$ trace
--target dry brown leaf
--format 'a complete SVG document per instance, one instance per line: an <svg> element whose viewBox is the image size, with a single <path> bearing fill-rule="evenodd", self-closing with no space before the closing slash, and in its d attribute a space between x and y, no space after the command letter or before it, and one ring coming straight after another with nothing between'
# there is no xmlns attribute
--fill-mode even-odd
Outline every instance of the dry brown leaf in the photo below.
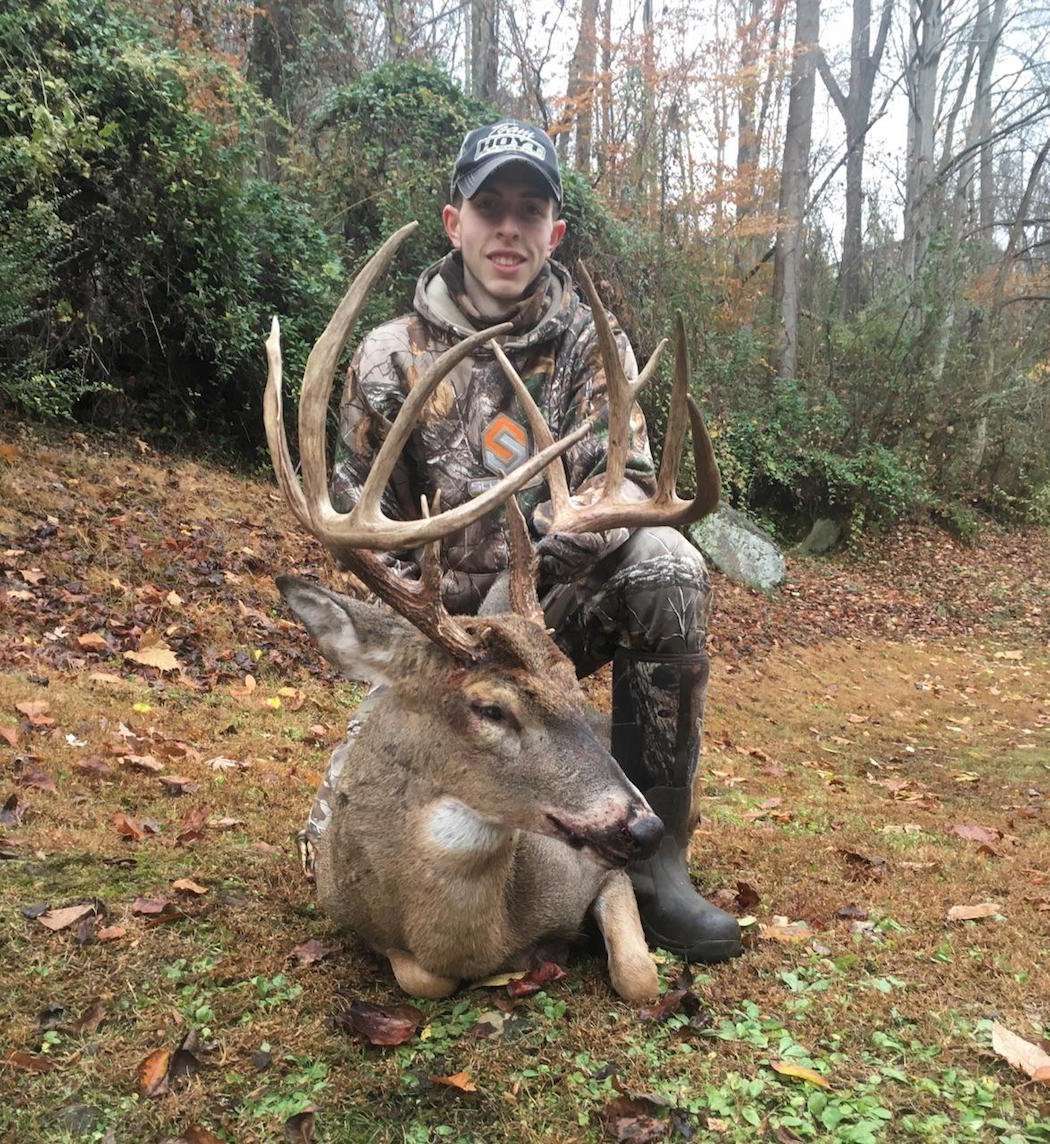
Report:
<svg viewBox="0 0 1050 1144"><path fill-rule="evenodd" d="M89 681L110 685L116 685L123 686L127 685L128 681L117 675L111 673L100 671L95 671L90 673L88 677Z"/></svg>
<svg viewBox="0 0 1050 1144"><path fill-rule="evenodd" d="M134 842L140 842L145 836L145 830L141 822L121 812L115 812L111 819L112 824L120 835L124 838Z"/></svg>
<svg viewBox="0 0 1050 1144"><path fill-rule="evenodd" d="M124 659L141 665L155 668L163 672L183 670L173 651L165 641L160 640L137 651L124 653Z"/></svg>
<svg viewBox="0 0 1050 1144"><path fill-rule="evenodd" d="M46 1057L17 1050L13 1050L4 1057L0 1059L0 1063L11 1067L38 1073L45 1073L51 1071L55 1066L54 1060Z"/></svg>
<svg viewBox="0 0 1050 1144"><path fill-rule="evenodd" d="M150 773L159 774L165 769L164 764L152 755L145 755L129 754L121 756L121 761L130 768Z"/></svg>
<svg viewBox="0 0 1050 1144"><path fill-rule="evenodd" d="M1003 837L1003 832L995 828L977 825L954 825L951 833L967 840L990 846L997 844Z"/></svg>
<svg viewBox="0 0 1050 1144"><path fill-rule="evenodd" d="M46 579L46 574L38 568L21 570L20 575L25 582L33 586L37 586Z"/></svg>
<svg viewBox="0 0 1050 1144"><path fill-rule="evenodd" d="M0 725L0 738L7 742L9 746L13 747L17 746L19 735L17 727L4 725Z"/></svg>
<svg viewBox="0 0 1050 1144"><path fill-rule="evenodd" d="M200 896L208 893L208 889L190 878L181 878L175 880L172 884L172 888L176 891Z"/></svg>
<svg viewBox="0 0 1050 1144"><path fill-rule="evenodd" d="M786 916L774 916L771 925L759 924L759 938L766 940L771 940L783 943L792 944L799 943L807 940L814 935L805 921L798 921L790 922Z"/></svg>
<svg viewBox="0 0 1050 1144"><path fill-rule="evenodd" d="M1001 904L994 902L985 902L972 905L958 905L950 908L947 915L947 921L954 921L977 920L993 916L1002 912Z"/></svg>
<svg viewBox="0 0 1050 1144"><path fill-rule="evenodd" d="M477 1092L477 1088L465 1070L448 1076L431 1076L427 1079L432 1083L449 1087L467 1093Z"/></svg>
<svg viewBox="0 0 1050 1144"><path fill-rule="evenodd" d="M64 929L76 923L89 914L94 913L95 907L91 904L81 904L54 910L50 910L40 916L37 920L46 928L54 932Z"/></svg>
<svg viewBox="0 0 1050 1144"><path fill-rule="evenodd" d="M99 928L96 932L96 937L98 941L103 943L118 940L126 936L127 931L125 927L118 925Z"/></svg>
<svg viewBox="0 0 1050 1144"><path fill-rule="evenodd" d="M99 631L78 636L76 641L79 647L85 650L101 652L105 652L109 651L109 646L105 637Z"/></svg>
<svg viewBox="0 0 1050 1144"><path fill-rule="evenodd" d="M15 705L16 710L25 716L32 726L43 727L54 725L55 720L46 714L51 707L47 700L39 699L25 701Z"/></svg>
<svg viewBox="0 0 1050 1144"><path fill-rule="evenodd" d="M199 783L185 776L174 774L170 775L160 775L158 780L162 785L167 793L173 796L178 796L189 793L193 793L199 789Z"/></svg>
<svg viewBox="0 0 1050 1144"><path fill-rule="evenodd" d="M830 1087L828 1080L823 1076L812 1069L788 1061L778 1060L772 1060L771 1067L779 1074L803 1080L815 1085L826 1088Z"/></svg>
<svg viewBox="0 0 1050 1144"><path fill-rule="evenodd" d="M141 1096L148 1098L157 1098L164 1095L169 1091L168 1074L172 1053L170 1049L158 1049L149 1054L139 1065L137 1069L138 1090Z"/></svg>
<svg viewBox="0 0 1050 1144"><path fill-rule="evenodd" d="M992 1021L992 1048L1013 1067L1025 1073L1034 1081L1045 1084L1050 1084L1050 1054L1040 1046L1027 1041L998 1022Z"/></svg>

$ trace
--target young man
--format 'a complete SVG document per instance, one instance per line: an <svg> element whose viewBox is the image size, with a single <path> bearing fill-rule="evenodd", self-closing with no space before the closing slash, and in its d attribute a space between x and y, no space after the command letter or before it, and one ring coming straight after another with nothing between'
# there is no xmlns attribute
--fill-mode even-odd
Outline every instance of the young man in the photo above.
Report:
<svg viewBox="0 0 1050 1144"><path fill-rule="evenodd" d="M331 499L342 512L355 504L377 448L410 388L436 357L474 331L507 320L514 324L501 343L558 438L603 403L605 385L590 308L580 301L567 270L551 258L567 228L560 216L562 188L555 148L543 130L520 122L504 121L468 132L455 163L443 222L453 250L419 277L412 312L366 335L353 360L343 397ZM659 853L631 870L643 922L651 941L698 961L721 961L741 951L736 919L705 902L692 888L686 862L708 669L705 645L710 584L701 558L676 530L662 527L577 535L548 535L545 486L538 477L519 494L519 503L540 543L540 594L547 623L582 677L613 661L613 755L665 823L666 833ZM531 453L529 434L507 381L490 350L482 347L440 385L395 470L384 498L384 513L401 520L418 516L419 495L441 493L442 508L458 506L523 462ZM499 579L509 560L500 514L494 512L443 544L443 597L450 612L476 613L502 591ZM592 434L565 454L566 475L573 493L602 478L606 450L601 434ZM353 723L349 738L335 754L301 840L305 864L330 815L329 786L353 749ZM654 489L654 472L643 417L635 410L628 474L641 499ZM415 553L389 557L406 577L419 575ZM629 379L638 376L633 352L620 332L620 352ZM370 704L366 698L355 723L359 726Z"/></svg>

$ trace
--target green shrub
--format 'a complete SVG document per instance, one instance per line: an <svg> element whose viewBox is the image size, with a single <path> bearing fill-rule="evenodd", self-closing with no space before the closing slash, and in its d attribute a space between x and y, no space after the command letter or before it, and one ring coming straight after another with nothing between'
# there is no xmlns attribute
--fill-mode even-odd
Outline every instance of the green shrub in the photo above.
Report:
<svg viewBox="0 0 1050 1144"><path fill-rule="evenodd" d="M285 347L291 374L302 365L308 344L326 319L333 288L341 277L338 260L300 202L252 177L252 130L261 106L248 88L223 64L160 49L130 16L98 0L44 0L0 13L0 58L5 66L0 116L9 144L0 160L0 212L4 253L0 279L0 387L7 398L33 413L66 416L84 411L85 396L117 389L158 425L174 429L201 424L259 439L258 397L264 369L261 344L272 312L286 314Z"/></svg>

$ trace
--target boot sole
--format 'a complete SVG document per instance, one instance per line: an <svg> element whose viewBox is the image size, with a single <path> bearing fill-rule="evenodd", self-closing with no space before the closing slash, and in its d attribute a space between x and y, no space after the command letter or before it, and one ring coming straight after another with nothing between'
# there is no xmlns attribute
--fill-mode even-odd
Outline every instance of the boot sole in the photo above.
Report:
<svg viewBox="0 0 1050 1144"><path fill-rule="evenodd" d="M651 945L664 949L689 962L709 964L715 964L731 960L743 953L742 943L738 940L727 939L719 940L702 940L689 947L683 946L680 942L672 941L664 937L643 923L643 928L647 939Z"/></svg>

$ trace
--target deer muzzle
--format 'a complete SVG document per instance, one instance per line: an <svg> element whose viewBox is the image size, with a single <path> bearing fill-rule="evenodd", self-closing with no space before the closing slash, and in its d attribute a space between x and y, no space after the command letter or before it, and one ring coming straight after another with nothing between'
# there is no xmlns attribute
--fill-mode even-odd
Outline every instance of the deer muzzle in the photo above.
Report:
<svg viewBox="0 0 1050 1144"><path fill-rule="evenodd" d="M659 845L664 833L664 823L644 804L638 808L631 807L626 815L604 823L591 817L583 818L548 813L547 818L553 827L555 835L577 850L587 848L601 860L611 866L623 866L652 855Z"/></svg>

